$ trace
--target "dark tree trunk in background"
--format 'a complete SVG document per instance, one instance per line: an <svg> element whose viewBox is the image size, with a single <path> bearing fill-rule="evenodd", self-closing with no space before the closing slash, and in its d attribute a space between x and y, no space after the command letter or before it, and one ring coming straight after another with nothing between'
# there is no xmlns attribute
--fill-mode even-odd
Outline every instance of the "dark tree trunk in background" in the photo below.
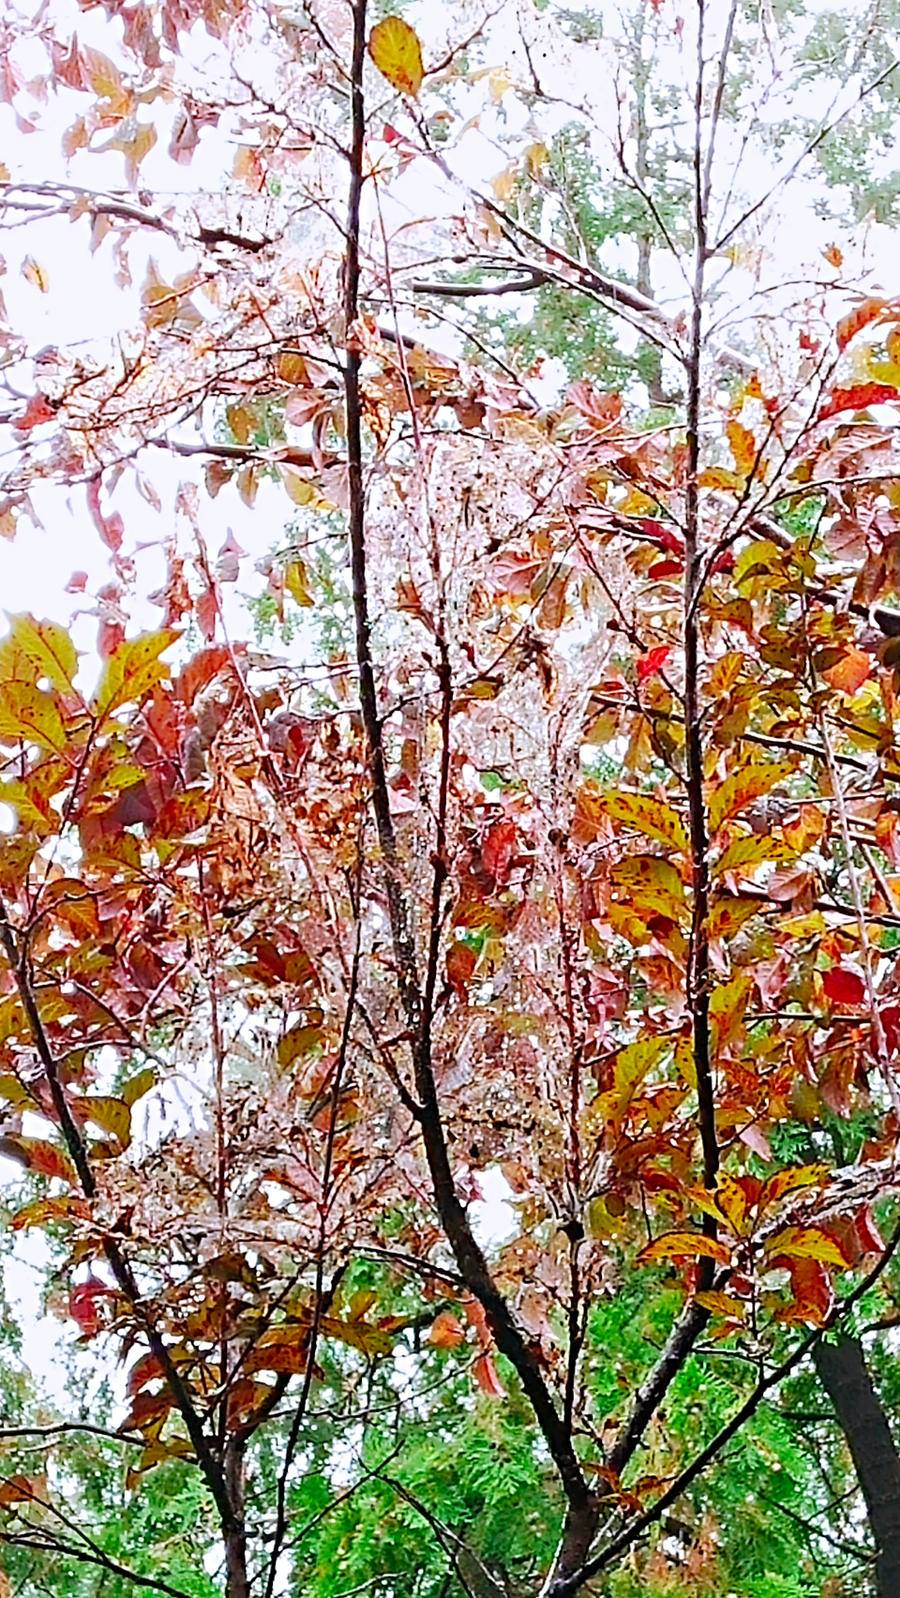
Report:
<svg viewBox="0 0 900 1598"><path fill-rule="evenodd" d="M879 1598L900 1598L900 1456L883 1407L864 1359L862 1346L858 1339L841 1335L834 1342L822 1341L815 1346L813 1358L817 1374L831 1401L847 1442L866 1505L876 1551L876 1581Z"/></svg>

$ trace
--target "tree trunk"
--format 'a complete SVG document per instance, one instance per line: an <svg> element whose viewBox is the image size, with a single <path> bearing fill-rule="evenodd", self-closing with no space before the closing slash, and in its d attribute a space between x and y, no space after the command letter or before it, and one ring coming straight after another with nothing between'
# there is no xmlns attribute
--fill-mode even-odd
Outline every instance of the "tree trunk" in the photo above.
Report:
<svg viewBox="0 0 900 1598"><path fill-rule="evenodd" d="M860 1341L842 1334L834 1342L822 1341L816 1345L813 1356L816 1372L831 1401L849 1448L866 1507L876 1550L876 1582L879 1598L897 1598L900 1593L900 1456L879 1397L865 1362Z"/></svg>
<svg viewBox="0 0 900 1598"><path fill-rule="evenodd" d="M225 1451L224 1468L227 1488L232 1507L232 1519L223 1528L227 1598L249 1598L250 1590L247 1569L246 1532L244 1518L244 1453L242 1444L234 1439L227 1444Z"/></svg>

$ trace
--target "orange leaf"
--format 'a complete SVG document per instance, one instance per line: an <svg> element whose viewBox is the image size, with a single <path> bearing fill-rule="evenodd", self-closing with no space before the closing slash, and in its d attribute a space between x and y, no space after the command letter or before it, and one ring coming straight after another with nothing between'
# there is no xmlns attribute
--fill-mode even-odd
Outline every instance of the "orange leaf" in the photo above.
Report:
<svg viewBox="0 0 900 1598"><path fill-rule="evenodd" d="M852 695L856 693L869 677L872 667L871 658L864 652L855 647L851 646L839 661L823 673L826 680L833 687Z"/></svg>
<svg viewBox="0 0 900 1598"><path fill-rule="evenodd" d="M453 1313L447 1310L442 1310L436 1317L429 1331L428 1341L435 1347L441 1349L453 1349L465 1342L465 1331L458 1319Z"/></svg>
<svg viewBox="0 0 900 1598"><path fill-rule="evenodd" d="M726 423L726 431L736 469L747 479L756 467L757 453L757 445L753 433L737 420L732 418Z"/></svg>
<svg viewBox="0 0 900 1598"><path fill-rule="evenodd" d="M842 351L852 339L866 326L879 319L888 306L888 301L878 297L871 297L864 300L836 325L836 338L838 346Z"/></svg>

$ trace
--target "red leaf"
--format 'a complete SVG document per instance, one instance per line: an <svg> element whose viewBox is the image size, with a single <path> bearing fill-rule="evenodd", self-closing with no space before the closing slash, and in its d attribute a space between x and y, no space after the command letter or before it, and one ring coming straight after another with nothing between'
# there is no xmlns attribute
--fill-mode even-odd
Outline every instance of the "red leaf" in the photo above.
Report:
<svg viewBox="0 0 900 1598"><path fill-rule="evenodd" d="M131 1368L128 1375L127 1390L129 1397L133 1397L150 1382L163 1377L163 1369L157 1357L152 1353L148 1352L138 1359Z"/></svg>
<svg viewBox="0 0 900 1598"><path fill-rule="evenodd" d="M508 879L510 866L518 845L518 833L515 824L510 821L497 821L489 827L482 842L482 861L485 868L494 879L498 886L504 885Z"/></svg>
<svg viewBox="0 0 900 1598"><path fill-rule="evenodd" d="M179 675L176 685L178 696L186 705L190 706L198 694L213 678L230 665L230 655L227 647L223 645L216 645L201 650L187 663Z"/></svg>
<svg viewBox="0 0 900 1598"><path fill-rule="evenodd" d="M76 594L84 592L87 584L87 573L83 571L77 571L72 574L66 587L64 592Z"/></svg>
<svg viewBox="0 0 900 1598"><path fill-rule="evenodd" d="M103 1319L97 1302L111 1291L100 1279L90 1276L86 1281L76 1285L70 1293L68 1306L71 1317L77 1322L80 1332L86 1339L95 1336L103 1324Z"/></svg>
<svg viewBox="0 0 900 1598"><path fill-rule="evenodd" d="M214 637L218 612L218 597L214 586L206 588L204 592L197 600L195 606L197 620L204 638L209 642Z"/></svg>
<svg viewBox="0 0 900 1598"><path fill-rule="evenodd" d="M818 420L822 421L843 411L859 411L878 404L896 402L900 397L896 389L888 385L876 383L868 383L833 390L825 402L819 413Z"/></svg>
<svg viewBox="0 0 900 1598"><path fill-rule="evenodd" d="M42 394L36 394L30 398L22 415L14 420L13 425L16 431L23 432L30 431L33 427L45 424L53 420L56 414L54 409Z"/></svg>
<svg viewBox="0 0 900 1598"><path fill-rule="evenodd" d="M676 556L683 556L684 550L683 539L672 527L665 523L651 518L638 518L638 525L643 533L659 545L660 548Z"/></svg>
<svg viewBox="0 0 900 1598"><path fill-rule="evenodd" d="M118 512L105 516L100 505L101 480L98 475L90 481L87 488L87 501L92 518L103 542L114 554L118 552L122 543L124 532L124 524L121 516Z"/></svg>
<svg viewBox="0 0 900 1598"><path fill-rule="evenodd" d="M884 1252L885 1244L876 1223L870 1206L866 1205L857 1215L854 1222L857 1241L863 1254L875 1254L880 1255Z"/></svg>
<svg viewBox="0 0 900 1598"><path fill-rule="evenodd" d="M834 1003L845 1005L860 1005L865 997L865 986L862 978L856 971L843 967L834 967L822 975L823 988L827 997Z"/></svg>
<svg viewBox="0 0 900 1598"><path fill-rule="evenodd" d="M671 652L671 645L655 646L636 661L636 674L638 682L642 683L659 674L668 659Z"/></svg>
<svg viewBox="0 0 900 1598"><path fill-rule="evenodd" d="M446 969L448 981L459 996L464 996L476 965L476 955L474 950L462 940L452 943L446 955Z"/></svg>
<svg viewBox="0 0 900 1598"><path fill-rule="evenodd" d="M884 1008L881 1012L881 1020L886 1042L890 1052L895 1053L900 1045L900 1006L892 1005Z"/></svg>
<svg viewBox="0 0 900 1598"><path fill-rule="evenodd" d="M475 1359L472 1369L473 1376L477 1384L486 1395L493 1398L502 1398L506 1396L506 1391L502 1384L491 1356L484 1352Z"/></svg>

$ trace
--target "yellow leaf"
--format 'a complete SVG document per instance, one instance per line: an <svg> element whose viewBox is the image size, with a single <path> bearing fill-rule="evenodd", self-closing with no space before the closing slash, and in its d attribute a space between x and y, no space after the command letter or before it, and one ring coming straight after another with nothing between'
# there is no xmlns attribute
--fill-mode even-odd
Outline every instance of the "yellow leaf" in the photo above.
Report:
<svg viewBox="0 0 900 1598"><path fill-rule="evenodd" d="M818 1227L791 1226L785 1228L766 1243L766 1253L771 1257L807 1258L844 1268L848 1263L842 1250L832 1235Z"/></svg>
<svg viewBox="0 0 900 1598"><path fill-rule="evenodd" d="M100 100L108 102L103 109L106 114L126 115L132 106L132 95L123 85L121 75L111 60L101 52L90 47L80 46L80 56L85 76L91 88Z"/></svg>
<svg viewBox="0 0 900 1598"><path fill-rule="evenodd" d="M692 1036L683 1036L678 1039L675 1051L675 1068L692 1089L696 1089L697 1081L694 1046Z"/></svg>
<svg viewBox="0 0 900 1598"><path fill-rule="evenodd" d="M519 174L517 163L511 163L501 170L491 181L491 187L497 200L503 203L510 199L515 189Z"/></svg>
<svg viewBox="0 0 900 1598"><path fill-rule="evenodd" d="M308 585L308 575L306 567L300 559L296 559L285 568L284 575L285 588L297 604L303 607L312 607L315 602Z"/></svg>
<svg viewBox="0 0 900 1598"><path fill-rule="evenodd" d="M49 278L45 268L38 263L32 256L28 255L22 262L21 271L22 276L42 293L47 293L49 289Z"/></svg>
<svg viewBox="0 0 900 1598"><path fill-rule="evenodd" d="M680 919L685 908L684 888L679 875L673 866L661 858L646 855L629 858L618 863L612 868L611 879L616 890L633 910L642 915L649 911L675 921Z"/></svg>
<svg viewBox="0 0 900 1598"><path fill-rule="evenodd" d="M146 1067L126 1081L121 1090L121 1097L125 1104L130 1108L156 1085L157 1075L155 1067Z"/></svg>
<svg viewBox="0 0 900 1598"><path fill-rule="evenodd" d="M158 632L142 634L138 638L123 642L108 660L95 697L95 715L104 716L121 703L139 700L151 687L168 675L169 667L160 661L159 656L175 642L177 635L172 629L164 629Z"/></svg>
<svg viewBox="0 0 900 1598"><path fill-rule="evenodd" d="M64 629L49 621L38 622L28 615L22 614L11 618L10 640L35 667L39 675L46 678L63 693L70 692L77 667L77 651Z"/></svg>
<svg viewBox="0 0 900 1598"><path fill-rule="evenodd" d="M729 982L716 988L710 1000L709 1013L717 1048L722 1048L738 1034L742 1026L752 985L752 979L749 974L741 973Z"/></svg>
<svg viewBox="0 0 900 1598"><path fill-rule="evenodd" d="M752 432L733 417L726 423L726 431L736 469L744 479L748 478L755 467L757 452L756 441Z"/></svg>
<svg viewBox="0 0 900 1598"><path fill-rule="evenodd" d="M684 823L676 810L652 796L621 791L602 795L597 800L597 808L613 819L681 852L687 852L688 841Z"/></svg>
<svg viewBox="0 0 900 1598"><path fill-rule="evenodd" d="M530 176L537 178L549 159L549 151L547 145L541 142L537 142L528 146L525 152L525 161Z"/></svg>
<svg viewBox="0 0 900 1598"><path fill-rule="evenodd" d="M348 1319L325 1315L320 1322L323 1335L346 1344L368 1355L384 1355L390 1353L393 1341L389 1333L382 1328L367 1323L361 1318L352 1317Z"/></svg>
<svg viewBox="0 0 900 1598"><path fill-rule="evenodd" d="M718 659L710 672L709 685L711 694L717 698L723 697L731 692L742 674L745 658L741 651L729 650Z"/></svg>
<svg viewBox="0 0 900 1598"><path fill-rule="evenodd" d="M748 1212L748 1198L743 1188L731 1177L723 1173L717 1179L715 1193L716 1202L722 1215L735 1234L739 1236L743 1235Z"/></svg>
<svg viewBox="0 0 900 1598"><path fill-rule="evenodd" d="M116 1139L123 1149L127 1148L131 1138L131 1112L128 1104L115 1097L98 1095L86 1098L79 1105L89 1120Z"/></svg>
<svg viewBox="0 0 900 1598"><path fill-rule="evenodd" d="M759 1204L760 1213L789 1193L824 1183L829 1175L829 1167L825 1164L811 1164L803 1166L788 1168L777 1173L766 1182L761 1194Z"/></svg>
<svg viewBox="0 0 900 1598"><path fill-rule="evenodd" d="M748 920L758 912L760 907L756 900L736 896L724 895L716 900L710 912L709 925L709 934L712 941L718 942L732 938Z"/></svg>
<svg viewBox="0 0 900 1598"><path fill-rule="evenodd" d="M784 563L783 552L771 540L761 539L752 542L738 553L735 561L734 576L734 584L739 590L743 584L763 576L770 580L783 577Z"/></svg>
<svg viewBox="0 0 900 1598"><path fill-rule="evenodd" d="M283 482L291 501L300 506L314 505L319 499L318 491L313 483L307 478L290 468L282 466L279 471Z"/></svg>
<svg viewBox="0 0 900 1598"><path fill-rule="evenodd" d="M794 767L786 761L759 761L749 763L727 778L712 794L709 801L709 825L711 834L715 834L725 822L739 814L790 776Z"/></svg>
<svg viewBox="0 0 900 1598"><path fill-rule="evenodd" d="M613 1087L599 1095L591 1104L588 1114L588 1124L595 1128L620 1124L639 1084L672 1047L668 1038L650 1038L625 1046L616 1055L613 1068Z"/></svg>
<svg viewBox="0 0 900 1598"><path fill-rule="evenodd" d="M6 682L0 700L0 742L18 742L31 743L59 753L65 751L67 739L60 713L53 699L33 684L25 682Z"/></svg>
<svg viewBox="0 0 900 1598"><path fill-rule="evenodd" d="M680 1231L668 1233L659 1237L641 1251L637 1259L645 1264L660 1260L705 1257L710 1258L722 1264L730 1264L731 1252L727 1245L698 1233Z"/></svg>
<svg viewBox="0 0 900 1598"><path fill-rule="evenodd" d="M278 375L284 382L293 385L300 385L309 381L305 358L299 353L294 351L286 350L279 355L276 364Z"/></svg>
<svg viewBox="0 0 900 1598"><path fill-rule="evenodd" d="M695 1295L695 1302L713 1313L735 1319L744 1319L746 1312L746 1304L741 1300L723 1292L711 1290L706 1292L700 1292Z"/></svg>
<svg viewBox="0 0 900 1598"><path fill-rule="evenodd" d="M720 467L710 467L702 471L697 478L698 486L719 489L740 489L744 487L745 480L743 474Z"/></svg>
<svg viewBox="0 0 900 1598"><path fill-rule="evenodd" d="M250 438L253 425L253 419L251 414L245 407L238 405L231 405L226 408L226 418L232 433L237 442L242 445L246 445Z"/></svg>
<svg viewBox="0 0 900 1598"><path fill-rule="evenodd" d="M372 29L369 39L369 53L375 66L390 83L401 92L417 97L423 81L424 71L421 47L416 31L401 17L390 15Z"/></svg>

